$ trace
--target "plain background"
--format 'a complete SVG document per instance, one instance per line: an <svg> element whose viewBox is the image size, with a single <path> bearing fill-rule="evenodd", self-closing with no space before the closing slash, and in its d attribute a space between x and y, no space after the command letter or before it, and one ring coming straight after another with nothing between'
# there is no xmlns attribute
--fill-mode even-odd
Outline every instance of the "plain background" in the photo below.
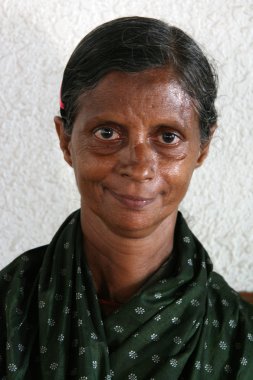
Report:
<svg viewBox="0 0 253 380"><path fill-rule="evenodd" d="M253 2L245 0L142 0L92 0L88 1L80 0L65 1L53 0L1 0L0 7L0 137L1 141L0 158L1 165L0 226L0 267L4 266L25 250L49 242L60 225L68 214L79 207L79 198L72 171L63 160L54 129L53 116L58 113L58 96L63 70L72 51L81 38L97 25L116 17L134 15L156 17L180 27L194 37L204 49L209 57L213 57L219 74L220 84L217 105L219 113L219 129L214 139L209 156L204 166L195 173L189 192L181 208L192 229L207 249L216 268L236 290L253 290L253 95Z"/></svg>

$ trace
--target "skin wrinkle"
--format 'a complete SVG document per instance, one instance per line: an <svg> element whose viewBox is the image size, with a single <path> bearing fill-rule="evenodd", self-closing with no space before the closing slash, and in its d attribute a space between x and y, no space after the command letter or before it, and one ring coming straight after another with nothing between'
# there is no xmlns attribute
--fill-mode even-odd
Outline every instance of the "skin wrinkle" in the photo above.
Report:
<svg viewBox="0 0 253 380"><path fill-rule="evenodd" d="M93 90L81 97L79 113L76 118L71 136L65 135L62 120L56 117L55 121L65 159L74 168L77 184L81 197L81 222L84 238L84 247L89 266L93 274L98 294L123 302L130 298L141 285L165 260L172 250L174 231L178 207L188 188L193 171L203 163L208 151L208 145L203 149L200 142L199 119L188 96L181 88L173 74L164 68L147 70L132 75L115 71L105 76ZM175 143L166 144L162 138L164 131L176 134ZM100 132L103 127L110 128L114 140L103 139ZM147 203L130 198L148 198Z"/></svg>
<svg viewBox="0 0 253 380"><path fill-rule="evenodd" d="M161 69L168 73L168 82L171 76L173 78L170 82L170 86L169 90L174 102L173 106L180 108L180 112L176 114L179 120L175 120L174 122L180 121L186 122L186 117L185 112L189 111L192 103L192 99L183 91L178 82L174 77L172 73L167 69ZM96 93L96 99L89 100L93 90L89 90L81 95L79 102L79 108L82 103L86 100L87 101L86 112L86 119L92 118L92 110L94 105L99 102L99 98L100 92ZM115 74L115 72L109 74L99 82L99 87L102 92L102 96L108 99L113 95L113 88L114 82L110 78L111 75ZM153 109L157 106L151 102L150 105L150 98L157 96L159 96L160 92L163 91L163 85L158 82L153 90L151 97L150 96L150 94L144 94L144 98L138 100L140 109L143 108L142 105L148 103L148 107ZM119 104L124 104L125 109L131 114L130 104L125 104L125 97L119 97L118 100ZM140 73L135 73L135 75L129 73L130 80L135 78ZM125 73L117 72L118 77L124 77ZM107 79L106 84L106 88L103 88L103 84L106 77ZM162 98L162 106L165 102L169 100ZM118 118L120 118L120 113L118 116L115 109L113 115L117 115ZM134 90L138 93L140 85ZM104 106L107 113L106 104L103 98ZM146 70L149 71L158 71L159 69ZM148 87L150 81L148 79L146 86ZM173 123L173 119L171 115L170 119ZM146 109L144 109L143 113L146 113ZM187 123L183 126L187 128ZM140 116L145 116L145 114ZM80 114L80 108L79 111Z"/></svg>

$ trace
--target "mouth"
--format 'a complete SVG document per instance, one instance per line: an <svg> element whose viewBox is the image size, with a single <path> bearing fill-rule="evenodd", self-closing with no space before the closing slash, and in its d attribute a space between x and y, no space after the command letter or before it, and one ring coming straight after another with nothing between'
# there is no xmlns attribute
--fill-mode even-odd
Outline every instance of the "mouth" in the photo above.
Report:
<svg viewBox="0 0 253 380"><path fill-rule="evenodd" d="M128 208L132 209L139 210L149 205L154 202L155 198L146 198L138 196L125 194L119 194L114 192L114 191L107 189L112 196L116 199L122 204Z"/></svg>
<svg viewBox="0 0 253 380"><path fill-rule="evenodd" d="M141 209L149 205L154 202L155 198L148 198L144 197L136 196L125 194L120 194L116 193L111 190L107 189L112 196L122 204L132 209Z"/></svg>

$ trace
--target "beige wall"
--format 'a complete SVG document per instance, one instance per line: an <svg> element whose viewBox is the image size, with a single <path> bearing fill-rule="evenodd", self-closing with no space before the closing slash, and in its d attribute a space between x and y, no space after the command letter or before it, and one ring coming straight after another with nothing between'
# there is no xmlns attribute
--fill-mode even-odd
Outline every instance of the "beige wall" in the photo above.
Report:
<svg viewBox="0 0 253 380"><path fill-rule="evenodd" d="M188 195L182 207L191 227L208 250L217 270L238 290L253 290L253 101L253 2L245 0L154 0L150 1L112 0L76 0L70 1L48 0L3 0L0 4L0 70L1 82L0 105L1 166L0 187L1 230L0 239L0 268L5 265L24 250L47 243L69 212L79 207L79 198L71 171L65 164L59 151L52 120L58 109L58 95L63 69L71 52L83 35L97 25L112 18L128 15L141 15L161 18L184 29L194 37L216 61L220 79L218 106L220 116L219 129L206 164L196 172Z"/></svg>

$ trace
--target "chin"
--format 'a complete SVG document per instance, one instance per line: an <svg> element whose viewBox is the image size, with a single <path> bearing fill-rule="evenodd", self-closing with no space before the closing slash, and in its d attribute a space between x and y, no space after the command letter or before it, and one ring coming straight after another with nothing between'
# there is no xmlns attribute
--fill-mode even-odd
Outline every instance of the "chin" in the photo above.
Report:
<svg viewBox="0 0 253 380"><path fill-rule="evenodd" d="M156 213L156 215L148 215L143 212L135 213L135 215L130 216L129 214L125 216L123 212L120 216L120 219L111 217L109 221L104 219L104 222L112 232L116 233L116 234L126 238L138 238L145 237L149 235L153 232L160 226L161 226L166 219L170 219L174 215L177 210L173 210L169 215L165 214L162 218L161 213L160 218L156 218L160 213Z"/></svg>

